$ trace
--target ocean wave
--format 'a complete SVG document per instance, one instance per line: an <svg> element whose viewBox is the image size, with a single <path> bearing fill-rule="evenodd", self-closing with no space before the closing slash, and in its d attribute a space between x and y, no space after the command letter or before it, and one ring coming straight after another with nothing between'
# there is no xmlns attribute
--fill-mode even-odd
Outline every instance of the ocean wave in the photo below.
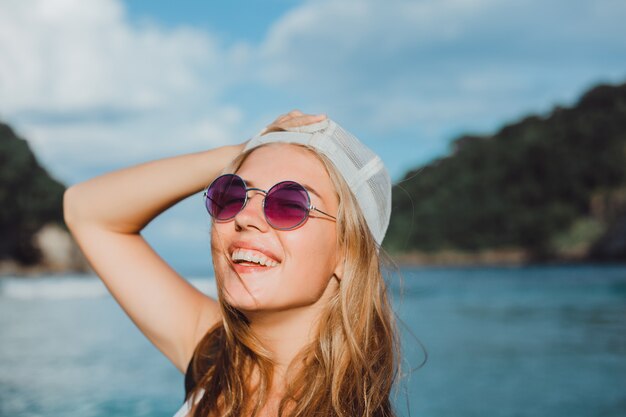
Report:
<svg viewBox="0 0 626 417"><path fill-rule="evenodd" d="M0 297L25 300L32 299L75 299L96 298L110 296L108 289L98 277L94 276L86 276L64 277L48 276L50 277L27 278L7 277L0 279ZM213 277L206 277L204 278L189 278L188 281L198 289L204 293L215 298L217 294Z"/></svg>

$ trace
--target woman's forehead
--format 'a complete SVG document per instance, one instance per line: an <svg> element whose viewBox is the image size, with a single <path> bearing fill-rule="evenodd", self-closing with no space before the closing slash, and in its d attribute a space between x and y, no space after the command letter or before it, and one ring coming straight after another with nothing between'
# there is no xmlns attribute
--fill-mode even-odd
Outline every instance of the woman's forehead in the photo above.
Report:
<svg viewBox="0 0 626 417"><path fill-rule="evenodd" d="M321 198L334 191L332 183L324 165L317 156L307 149L295 145L280 143L263 146L256 149L250 154L239 168L236 173L244 179L249 187L255 187L266 189L281 181L289 180L296 181Z"/></svg>
<svg viewBox="0 0 626 417"><path fill-rule="evenodd" d="M284 179L296 180L301 179L304 181L309 180L326 180L330 183L326 170L322 162L310 151L306 149L295 145L287 144L272 144L254 149L251 153L237 170L237 174L241 176L250 181L260 180L264 178L271 178L281 180L280 176L288 176ZM244 177L249 173L251 178Z"/></svg>

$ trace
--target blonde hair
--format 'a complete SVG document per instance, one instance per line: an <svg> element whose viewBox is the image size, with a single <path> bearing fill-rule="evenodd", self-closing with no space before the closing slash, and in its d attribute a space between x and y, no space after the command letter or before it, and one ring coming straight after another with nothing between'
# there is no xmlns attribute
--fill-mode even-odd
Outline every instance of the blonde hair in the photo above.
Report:
<svg viewBox="0 0 626 417"><path fill-rule="evenodd" d="M399 370L399 339L381 268L379 251L356 199L343 178L329 159L308 146L292 144L309 150L323 163L339 198L336 229L337 241L344 264L344 272L337 292L328 303L319 322L318 332L314 342L302 349L289 368L285 393L280 402L278 415L288 417L333 416L344 417L395 416L389 396ZM210 329L196 347L191 366L192 375L197 377L197 383L189 396L193 405L190 416L256 416L267 400L272 381L274 365L269 353L250 329L248 320L243 314L226 302L218 279L218 297L223 316L223 322ZM241 154L226 167L224 172L235 172L256 147ZM251 389L248 384L256 376L259 384ZM195 404L201 388L205 391L201 399Z"/></svg>

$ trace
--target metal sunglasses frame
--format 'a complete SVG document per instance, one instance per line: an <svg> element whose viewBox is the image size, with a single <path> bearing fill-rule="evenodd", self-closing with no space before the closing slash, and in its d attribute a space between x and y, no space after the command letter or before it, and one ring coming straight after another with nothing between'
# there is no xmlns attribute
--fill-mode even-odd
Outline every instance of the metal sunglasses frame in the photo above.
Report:
<svg viewBox="0 0 626 417"><path fill-rule="evenodd" d="M249 191L256 191L261 193L264 195L262 203L264 217L269 225L278 230L291 230L296 228L305 222L309 217L309 213L312 211L316 211L336 220L336 217L325 212L312 205L309 193L306 188L297 182L290 180L281 181L273 185L269 190L265 190L255 187L248 187L244 179L235 174L223 174L214 179L209 186L206 187L203 193L206 208L210 215L217 221L223 222L231 220L239 214L246 206L249 199L248 194ZM305 217L299 222L296 225L285 228L281 228L274 226L267 216L265 209L265 203L267 195L276 187L286 183L294 184L303 190L307 198L307 202L308 206ZM240 209L232 216L225 219L218 219L213 216L208 209L206 202L208 198L208 191L214 183L224 177L234 177L240 180L244 187L245 193L245 199Z"/></svg>

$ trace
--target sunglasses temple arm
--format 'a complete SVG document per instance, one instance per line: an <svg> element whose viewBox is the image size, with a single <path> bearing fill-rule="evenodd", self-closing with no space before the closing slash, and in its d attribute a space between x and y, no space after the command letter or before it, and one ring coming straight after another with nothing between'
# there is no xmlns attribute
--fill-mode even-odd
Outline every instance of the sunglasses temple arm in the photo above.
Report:
<svg viewBox="0 0 626 417"><path fill-rule="evenodd" d="M332 218L336 220L336 217L329 214L313 206L312 205L311 209L321 213Z"/></svg>

